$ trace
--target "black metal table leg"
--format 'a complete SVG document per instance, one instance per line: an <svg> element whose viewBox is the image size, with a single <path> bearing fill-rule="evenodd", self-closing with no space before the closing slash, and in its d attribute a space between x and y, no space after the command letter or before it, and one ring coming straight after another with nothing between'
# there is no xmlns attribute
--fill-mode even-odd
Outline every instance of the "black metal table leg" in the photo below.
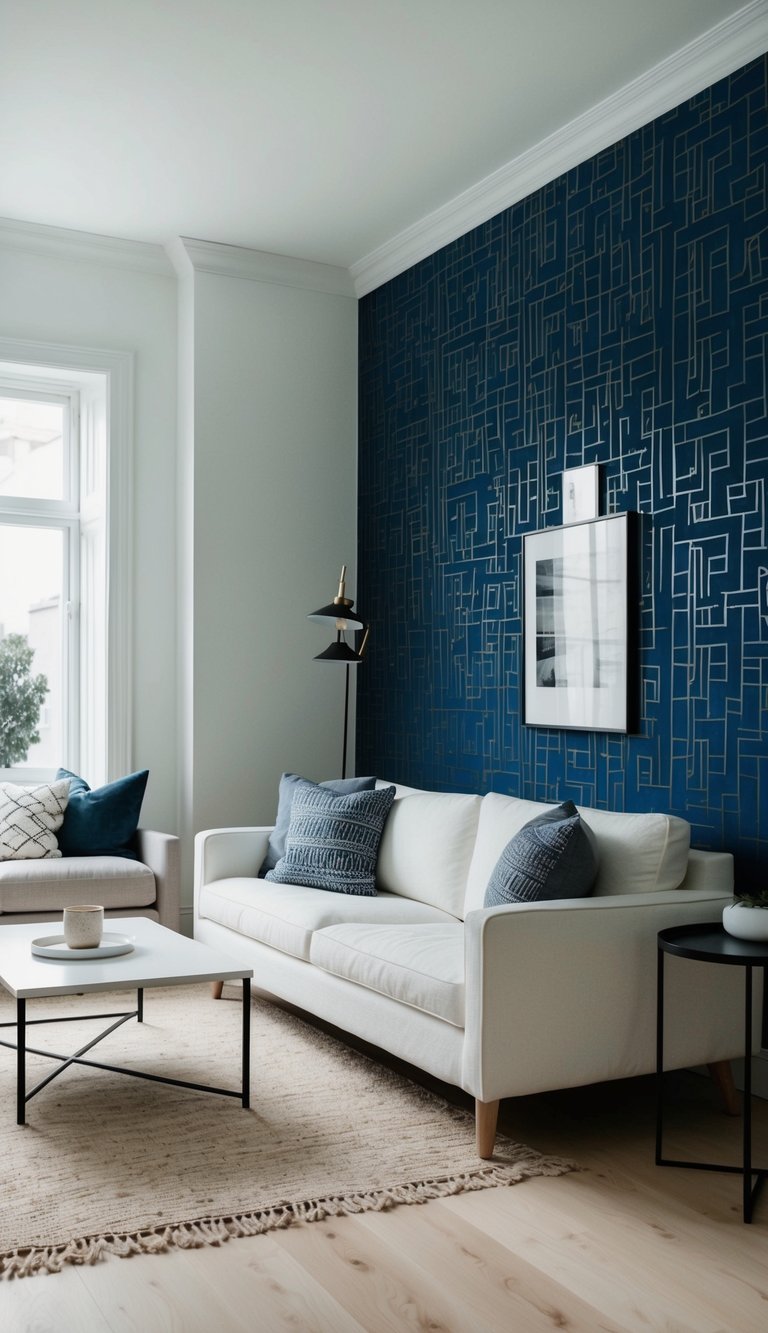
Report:
<svg viewBox="0 0 768 1333"><path fill-rule="evenodd" d="M744 941L728 935L718 923L698 923L691 926L672 927L658 934L657 1009L657 1028L656 1041L657 1075L656 1165L742 1175L743 1222L751 1223L756 1202L768 1175L768 1168L754 1167L752 1160L752 1045L753 967L761 966L765 975L767 944L757 941ZM744 1017L744 1053L743 1136L741 1165L735 1165L666 1158L663 1154L662 1138L663 1130L664 996L664 956L666 952L688 959L723 965L742 966L745 972Z"/></svg>
<svg viewBox="0 0 768 1333"><path fill-rule="evenodd" d="M16 1036L17 1044L17 1124L22 1126L25 1122L26 1080L25 1058L26 1054L26 999L17 997L17 1032Z"/></svg>
<svg viewBox="0 0 768 1333"><path fill-rule="evenodd" d="M660 1165L662 1160L663 1094L663 1052L664 1030L664 952L658 947L657 954L657 1021L656 1044L657 1075L656 1082L656 1150L655 1161L656 1165Z"/></svg>
<svg viewBox="0 0 768 1333"><path fill-rule="evenodd" d="M137 1022L142 1023L143 1021L143 1010L144 992L142 987L137 990L137 1010L136 1012Z"/></svg>
<svg viewBox="0 0 768 1333"><path fill-rule="evenodd" d="M249 1109L250 1105L250 1025L251 991L250 978L243 978L242 984L243 988L242 1003L243 1008L242 1019L242 1105L243 1109Z"/></svg>
<svg viewBox="0 0 768 1333"><path fill-rule="evenodd" d="M752 967L748 964L745 969L745 1040L743 1112L743 1219L746 1224L752 1222L752 1206L753 1202L751 1152L751 1075L752 1053Z"/></svg>

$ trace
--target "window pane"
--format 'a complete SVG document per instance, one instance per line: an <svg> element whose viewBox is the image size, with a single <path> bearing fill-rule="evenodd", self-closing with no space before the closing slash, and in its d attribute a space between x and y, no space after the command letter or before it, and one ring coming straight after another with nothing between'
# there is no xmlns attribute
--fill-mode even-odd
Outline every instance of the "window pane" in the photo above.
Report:
<svg viewBox="0 0 768 1333"><path fill-rule="evenodd" d="M0 523L0 767L57 767L62 757L63 684L62 633L64 554L64 533L60 530Z"/></svg>
<svg viewBox="0 0 768 1333"><path fill-rule="evenodd" d="M63 434L65 423L65 409L62 403L0 396L0 496L65 499Z"/></svg>

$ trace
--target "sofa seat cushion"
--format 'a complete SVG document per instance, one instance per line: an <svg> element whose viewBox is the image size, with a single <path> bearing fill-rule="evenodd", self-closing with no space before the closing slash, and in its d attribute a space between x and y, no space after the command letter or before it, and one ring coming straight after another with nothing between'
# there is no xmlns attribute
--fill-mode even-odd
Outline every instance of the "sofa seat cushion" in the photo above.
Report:
<svg viewBox="0 0 768 1333"><path fill-rule="evenodd" d="M377 886L381 889L434 906L447 912L457 919L462 918L467 875L475 842L481 800L480 796L451 793L415 792L396 796L382 836L376 873Z"/></svg>
<svg viewBox="0 0 768 1333"><path fill-rule="evenodd" d="M450 924L400 925L381 925L357 923L331 927L316 932L311 939L310 962L324 970L439 1018L455 1027L463 1028L465 1019L464 958L464 928L460 922Z"/></svg>
<svg viewBox="0 0 768 1333"><path fill-rule="evenodd" d="M310 946L313 933L326 927L349 922L392 924L446 923L454 920L450 915L428 905L387 893L379 893L374 896L352 896L314 888L243 877L214 881L201 889L198 914L230 929L306 961L310 960Z"/></svg>
<svg viewBox="0 0 768 1333"><path fill-rule="evenodd" d="M157 895L154 874L144 863L114 856L88 856L48 860L12 861L0 863L0 913L59 913L66 906L82 902L96 902L109 909L147 906L154 903Z"/></svg>
<svg viewBox="0 0 768 1333"><path fill-rule="evenodd" d="M611 812L578 806L582 821L595 836L599 865L592 895L630 894L677 888L686 875L690 841L690 825L680 818L660 813L635 813ZM486 888L494 868L506 845L531 819L552 809L552 805L489 792L482 800L476 842L468 875L465 912L483 908Z"/></svg>

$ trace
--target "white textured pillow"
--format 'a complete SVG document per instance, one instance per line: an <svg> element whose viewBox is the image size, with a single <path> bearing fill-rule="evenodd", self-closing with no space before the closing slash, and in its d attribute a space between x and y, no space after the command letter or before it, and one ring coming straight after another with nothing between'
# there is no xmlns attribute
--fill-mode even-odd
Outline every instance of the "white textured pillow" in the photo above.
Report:
<svg viewBox="0 0 768 1333"><path fill-rule="evenodd" d="M69 796L69 778L27 789L11 783L0 783L0 861L61 857L55 834L62 824Z"/></svg>

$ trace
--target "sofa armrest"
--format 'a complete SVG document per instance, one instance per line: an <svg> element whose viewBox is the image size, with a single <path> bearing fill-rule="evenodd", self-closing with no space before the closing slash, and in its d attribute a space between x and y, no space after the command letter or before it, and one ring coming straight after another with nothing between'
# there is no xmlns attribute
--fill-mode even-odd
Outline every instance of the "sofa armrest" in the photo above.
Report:
<svg viewBox="0 0 768 1333"><path fill-rule="evenodd" d="M180 931L180 843L176 836L146 829L138 829L136 837L136 849L139 859L153 871L156 885L156 907L161 924L176 931Z"/></svg>
<svg viewBox="0 0 768 1333"><path fill-rule="evenodd" d="M195 838L194 879L194 911L196 917L199 893L203 886L217 880L236 877L256 878L266 853L272 826L211 829L199 832Z"/></svg>
<svg viewBox="0 0 768 1333"><path fill-rule="evenodd" d="M651 1072L655 1067L656 980L657 932L673 925L719 920L724 906L733 900L730 892L704 889L683 892L675 890L515 905L469 912L465 922L466 1018L463 1087L483 1101ZM665 1064L670 1068L719 1060L741 1053L743 1000L734 969L669 959L668 1015L679 1014L679 1022L670 1022Z"/></svg>
<svg viewBox="0 0 768 1333"><path fill-rule="evenodd" d="M677 891L699 890L704 888L721 890L733 894L734 876L734 858L731 853L707 851L691 848L689 852L687 871L685 877Z"/></svg>

